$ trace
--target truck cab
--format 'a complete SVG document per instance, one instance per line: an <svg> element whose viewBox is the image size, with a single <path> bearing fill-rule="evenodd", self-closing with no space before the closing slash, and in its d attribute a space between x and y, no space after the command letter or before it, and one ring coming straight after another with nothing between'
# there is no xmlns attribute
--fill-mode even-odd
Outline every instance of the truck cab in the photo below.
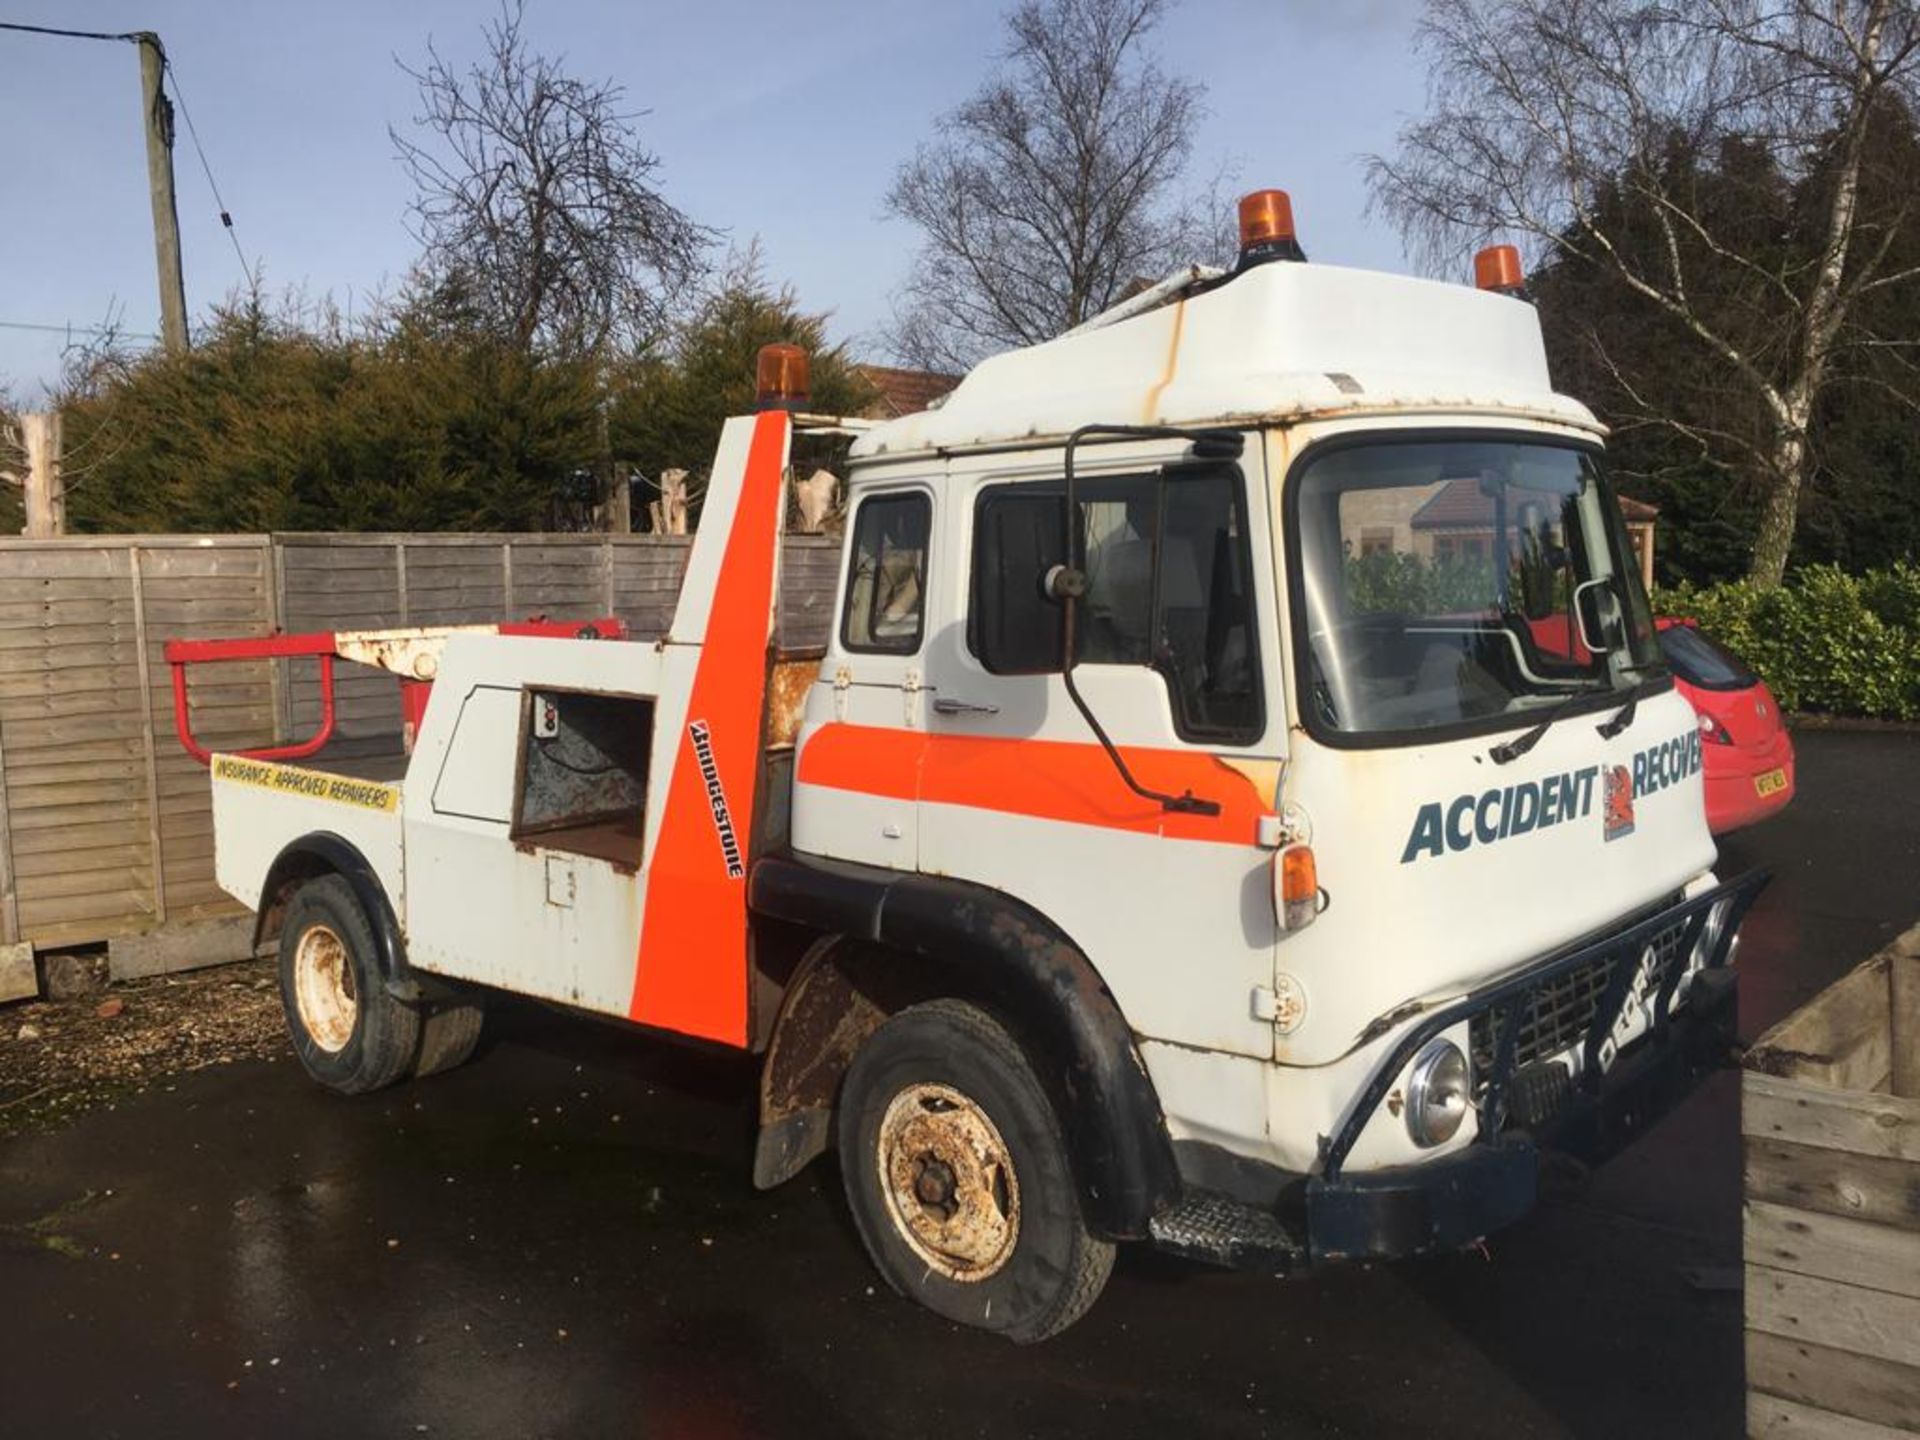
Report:
<svg viewBox="0 0 1920 1440"><path fill-rule="evenodd" d="M1099 1295L1118 1242L1278 1269L1468 1246L1526 1213L1544 1146L1610 1146L1722 1054L1732 1031L1732 939L1764 876L1719 883L1703 811L1698 724L1665 669L1592 414L1551 388L1538 323L1509 252L1490 255L1473 287L1303 263L1272 191L1244 203L1246 250L1233 272L1185 271L1059 339L983 361L938 408L875 426L804 416L790 354L773 355L762 413L728 422L671 632L654 644L492 634L437 637L432 694L405 774L344 806L273 760L215 757L216 847L221 881L277 934L295 1049L323 1083L363 1090L462 1059L487 988L525 993L763 1055L756 1184L773 1186L832 1149L869 1253L894 1287L949 1317L1031 1341L1064 1329ZM834 630L823 653L785 654L771 640L789 446L806 429L853 432Z"/></svg>

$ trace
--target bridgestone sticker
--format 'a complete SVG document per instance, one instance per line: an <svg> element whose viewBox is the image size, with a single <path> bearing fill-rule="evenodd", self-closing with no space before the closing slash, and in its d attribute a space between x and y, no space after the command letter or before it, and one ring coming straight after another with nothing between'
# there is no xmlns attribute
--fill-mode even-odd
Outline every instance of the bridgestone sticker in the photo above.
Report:
<svg viewBox="0 0 1920 1440"><path fill-rule="evenodd" d="M393 786L272 763L229 756L216 756L212 767L214 779L249 785L285 794L302 795L384 812L392 812L398 808L400 791Z"/></svg>
<svg viewBox="0 0 1920 1440"><path fill-rule="evenodd" d="M742 855L712 749L710 731L706 721L694 721L689 724L689 735L701 773L729 878L740 878L745 875Z"/></svg>

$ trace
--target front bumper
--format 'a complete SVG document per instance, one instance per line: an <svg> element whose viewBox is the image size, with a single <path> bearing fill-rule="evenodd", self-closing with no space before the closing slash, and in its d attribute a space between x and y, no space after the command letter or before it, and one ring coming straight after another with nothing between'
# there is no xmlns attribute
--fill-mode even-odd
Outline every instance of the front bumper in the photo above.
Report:
<svg viewBox="0 0 1920 1440"><path fill-rule="evenodd" d="M1153 1237L1162 1248L1212 1262L1286 1269L1323 1260L1401 1257L1459 1249L1517 1220L1534 1206L1542 1148L1598 1159L1613 1152L1678 1103L1705 1072L1725 1062L1735 1035L1735 977L1726 962L1739 921L1769 877L1756 872L1654 913L1612 935L1577 944L1483 990L1430 1011L1391 1046L1310 1176L1269 1178L1270 1199L1213 1193L1197 1170L1185 1201L1153 1222ZM1461 1021L1485 1021L1493 1038L1478 1078L1479 1141L1430 1162L1352 1173L1343 1164L1378 1106L1421 1046ZM1590 973L1601 966L1607 979L1583 1028L1583 1061L1576 1080L1563 1074L1549 1104L1539 1097L1540 1063L1521 1068L1517 1037L1537 1026L1539 1001L1570 975ZM1625 1004L1647 1006L1648 1031L1616 1056L1607 1043ZM1647 957L1678 926L1678 942L1660 951L1671 958L1649 973ZM1688 962L1705 935L1707 953L1697 971ZM1685 1004L1673 1005L1685 979Z"/></svg>

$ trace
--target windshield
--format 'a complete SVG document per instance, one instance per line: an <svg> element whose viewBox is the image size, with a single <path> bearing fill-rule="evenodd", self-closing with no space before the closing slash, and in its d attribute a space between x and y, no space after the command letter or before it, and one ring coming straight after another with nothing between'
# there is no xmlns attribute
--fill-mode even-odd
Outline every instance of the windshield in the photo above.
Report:
<svg viewBox="0 0 1920 1440"><path fill-rule="evenodd" d="M1310 724L1316 731L1358 736L1533 724L1542 710L1574 697L1622 692L1663 668L1647 602L1613 495L1591 450L1502 438L1344 444L1310 460L1294 483L1294 564L1301 581L1308 646L1303 665Z"/></svg>

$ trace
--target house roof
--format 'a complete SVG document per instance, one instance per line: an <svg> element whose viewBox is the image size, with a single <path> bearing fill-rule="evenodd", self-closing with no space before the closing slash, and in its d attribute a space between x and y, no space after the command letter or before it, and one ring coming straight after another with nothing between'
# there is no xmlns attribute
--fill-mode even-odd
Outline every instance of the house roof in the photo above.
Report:
<svg viewBox="0 0 1920 1440"><path fill-rule="evenodd" d="M1409 524L1416 529L1458 529L1491 530L1494 522L1493 501L1474 480L1462 478L1449 481L1414 513ZM1622 496L1619 501L1623 517L1628 523L1651 523L1659 514L1658 507L1645 502Z"/></svg>
<svg viewBox="0 0 1920 1440"><path fill-rule="evenodd" d="M924 410L956 388L964 377L925 370L862 364L857 367L862 376L879 392L879 399L868 411L869 418L890 419Z"/></svg>
<svg viewBox="0 0 1920 1440"><path fill-rule="evenodd" d="M1630 523L1646 523L1654 521L1659 513L1659 507L1643 501L1622 495L1617 498L1624 518Z"/></svg>

